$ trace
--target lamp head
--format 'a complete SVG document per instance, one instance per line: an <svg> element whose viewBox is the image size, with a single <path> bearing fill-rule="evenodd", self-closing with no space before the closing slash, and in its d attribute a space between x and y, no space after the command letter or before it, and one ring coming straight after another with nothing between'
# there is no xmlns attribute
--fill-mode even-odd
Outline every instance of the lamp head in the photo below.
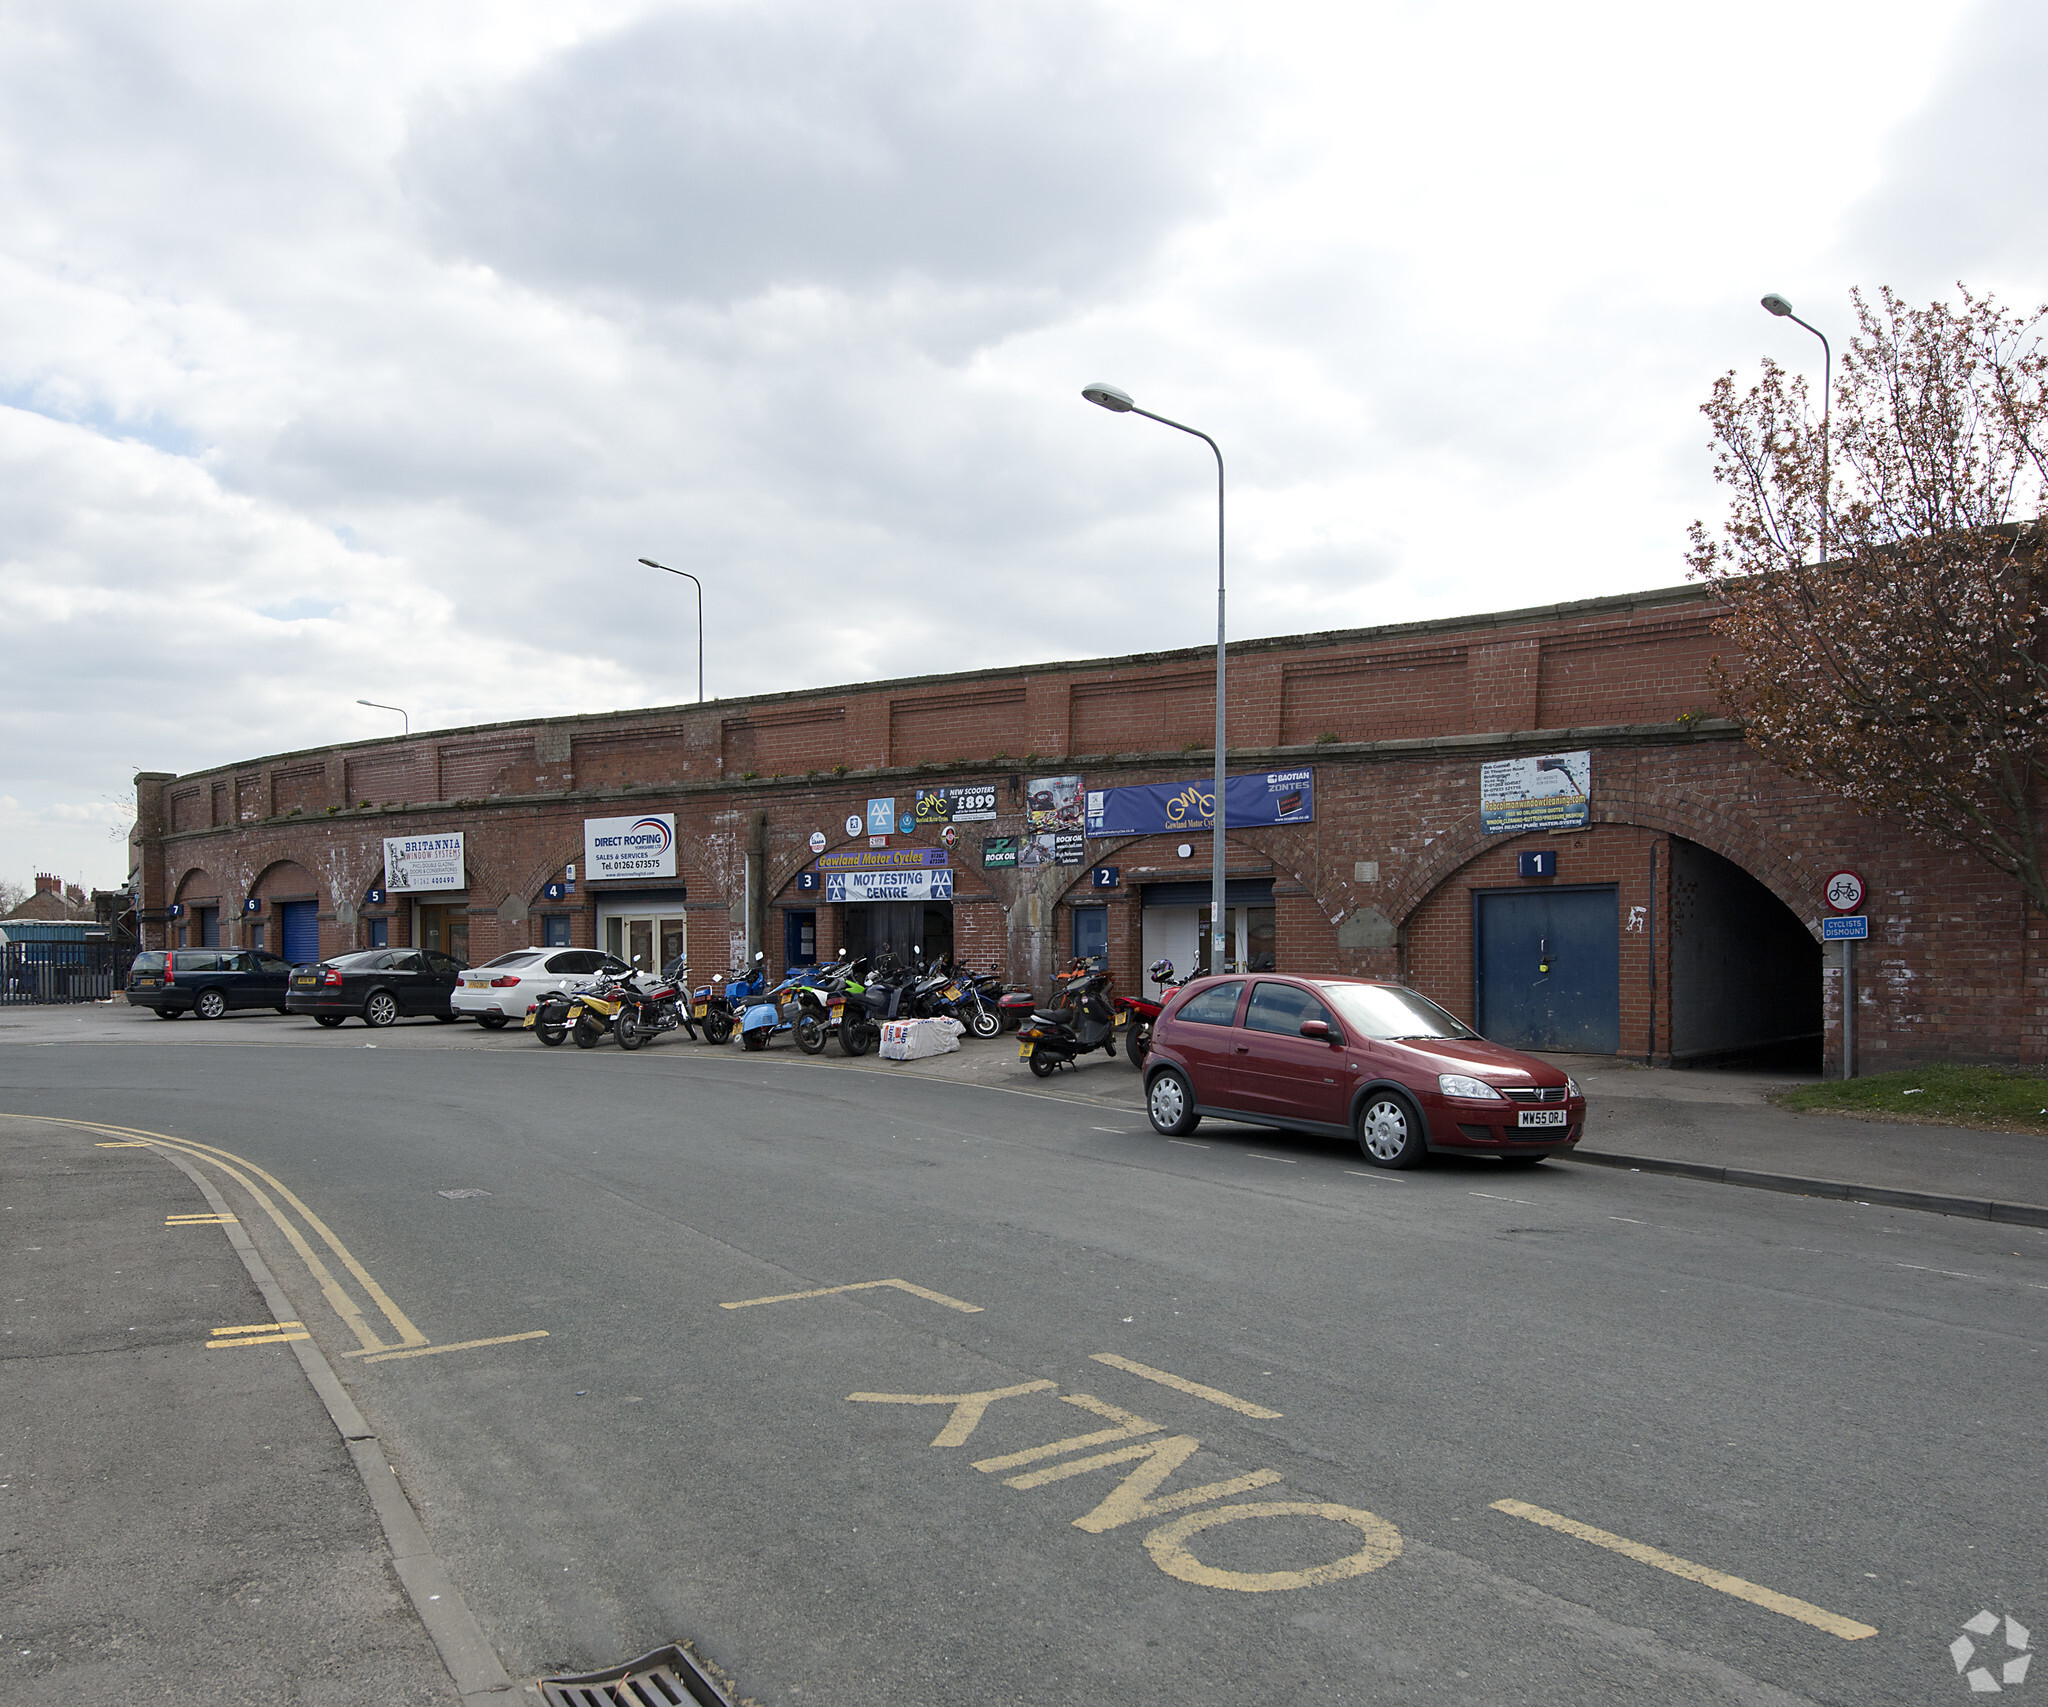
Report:
<svg viewBox="0 0 2048 1707"><path fill-rule="evenodd" d="M1793 305L1779 293L1771 292L1762 297L1761 304L1768 312L1777 317L1787 317L1793 314Z"/></svg>
<svg viewBox="0 0 2048 1707"><path fill-rule="evenodd" d="M365 706L373 706L375 702L370 702L365 699L358 699L355 703ZM381 709L383 707L376 707Z"/></svg>
<svg viewBox="0 0 2048 1707"><path fill-rule="evenodd" d="M645 566L654 567L658 569L666 567L652 560L644 557L637 560Z"/></svg>
<svg viewBox="0 0 2048 1707"><path fill-rule="evenodd" d="M1101 382L1096 382L1083 387L1082 394L1087 401L1112 412L1122 413L1129 412L1135 407L1134 400L1120 388Z"/></svg>

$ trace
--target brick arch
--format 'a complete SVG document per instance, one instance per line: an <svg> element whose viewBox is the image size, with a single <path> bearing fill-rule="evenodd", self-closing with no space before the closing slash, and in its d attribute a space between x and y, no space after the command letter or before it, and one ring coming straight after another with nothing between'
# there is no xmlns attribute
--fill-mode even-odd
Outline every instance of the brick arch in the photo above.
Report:
<svg viewBox="0 0 2048 1707"><path fill-rule="evenodd" d="M309 892L319 896L322 886L315 873L291 858L281 858L265 864L249 884L247 892L253 897L266 892L266 884L293 894Z"/></svg>
<svg viewBox="0 0 2048 1707"><path fill-rule="evenodd" d="M571 863L581 863L584 849L580 838L572 844L565 844L567 851L549 861L543 861L528 868L528 872L516 891L530 908L542 903L541 889L552 879L551 873L559 872ZM506 894L514 893L514 889L508 888Z"/></svg>
<svg viewBox="0 0 2048 1707"><path fill-rule="evenodd" d="M172 888L171 897L172 901L183 901L189 895L204 899L215 899L223 897L225 892L218 879L204 866L194 865L185 870ZM194 887L196 881L197 885L210 887Z"/></svg>
<svg viewBox="0 0 2048 1707"><path fill-rule="evenodd" d="M1781 900L1818 937L1809 912L1814 884L1813 875L1769 846L1745 822L1711 806L1684 799L1658 804L1635 802L1625 811L1592 811L1591 822L1645 828L1692 840L1740 866ZM1475 821L1439 840L1428 859L1415 866L1379 903L1391 923L1403 926L1446 880L1481 853L1517 837L1488 833Z"/></svg>
<svg viewBox="0 0 2048 1707"><path fill-rule="evenodd" d="M1253 842L1225 827L1226 867L1233 848L1271 862L1276 879L1284 873L1320 903L1321 895L1312 882L1290 860L1296 856L1296 850L1283 843ZM1142 836L1131 836L1111 842L1106 839L1100 844L1102 852L1093 854L1083 865L1074 869L1079 873L1053 896L1049 904L1055 906L1068 901L1090 871L1123 848L1149 838ZM1210 875L1210 867L1206 864L1197 868L1204 879ZM1257 833L1268 834L1271 827L1260 827Z"/></svg>

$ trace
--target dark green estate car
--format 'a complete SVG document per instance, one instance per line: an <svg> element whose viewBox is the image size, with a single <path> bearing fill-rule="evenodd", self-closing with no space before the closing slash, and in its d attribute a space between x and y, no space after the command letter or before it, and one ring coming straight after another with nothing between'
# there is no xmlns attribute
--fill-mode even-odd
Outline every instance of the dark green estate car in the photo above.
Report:
<svg viewBox="0 0 2048 1707"><path fill-rule="evenodd" d="M151 1008L160 1019L174 1019L187 1012L209 1021L237 1009L269 1008L285 1013L290 963L261 951L209 948L145 951L137 956L131 967L125 992L130 1005Z"/></svg>

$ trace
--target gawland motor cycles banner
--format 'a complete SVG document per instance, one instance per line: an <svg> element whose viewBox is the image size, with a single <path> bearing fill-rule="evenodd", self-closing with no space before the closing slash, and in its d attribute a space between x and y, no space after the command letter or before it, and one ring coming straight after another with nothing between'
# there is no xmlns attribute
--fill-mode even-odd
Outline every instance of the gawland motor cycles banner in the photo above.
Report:
<svg viewBox="0 0 2048 1707"><path fill-rule="evenodd" d="M462 890L465 886L463 831L437 835L399 838L384 838L385 888L390 894Z"/></svg>
<svg viewBox="0 0 2048 1707"><path fill-rule="evenodd" d="M625 878L672 878L676 875L675 818L672 813L631 817L584 820L586 879L592 881Z"/></svg>
<svg viewBox="0 0 2048 1707"><path fill-rule="evenodd" d="M1086 797L1086 834L1091 837L1115 837L1210 829L1214 813L1213 781L1193 781L1173 784L1132 786L1089 792ZM1226 825L1233 830L1314 821L1313 770L1306 769L1226 778Z"/></svg>
<svg viewBox="0 0 2048 1707"><path fill-rule="evenodd" d="M1579 828L1590 823L1590 750L1486 763L1481 766L1480 787L1483 830L1493 833Z"/></svg>
<svg viewBox="0 0 2048 1707"><path fill-rule="evenodd" d="M921 870L901 870L828 872L825 878L827 904L896 901L951 901L954 893L954 872L950 869L925 869Z"/></svg>

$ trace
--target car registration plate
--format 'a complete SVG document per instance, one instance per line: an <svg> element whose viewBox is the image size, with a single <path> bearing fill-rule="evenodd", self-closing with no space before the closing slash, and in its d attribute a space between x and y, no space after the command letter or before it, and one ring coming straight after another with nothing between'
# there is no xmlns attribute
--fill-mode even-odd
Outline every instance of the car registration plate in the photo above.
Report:
<svg viewBox="0 0 2048 1707"><path fill-rule="evenodd" d="M1129 1010L1120 1009L1115 1013L1114 1024L1119 1027L1126 1025L1129 1019Z"/></svg>
<svg viewBox="0 0 2048 1707"><path fill-rule="evenodd" d="M133 979L133 987L140 988L158 988L161 980L151 976L143 976Z"/></svg>
<svg viewBox="0 0 2048 1707"><path fill-rule="evenodd" d="M314 987L318 984L316 977L311 974L300 974L292 977L292 984L296 987Z"/></svg>
<svg viewBox="0 0 2048 1707"><path fill-rule="evenodd" d="M842 1020L844 1012L844 1005L834 1003L829 1009L829 1017L832 1022L837 1023Z"/></svg>
<svg viewBox="0 0 2048 1707"><path fill-rule="evenodd" d="M1562 1127L1568 1125L1568 1111L1563 1109L1549 1110L1524 1110L1519 1113L1518 1126L1524 1128Z"/></svg>
<svg viewBox="0 0 2048 1707"><path fill-rule="evenodd" d="M1034 1049L1034 1042L1027 1041L1020 1044L1019 1059L1028 1061L1032 1057Z"/></svg>

